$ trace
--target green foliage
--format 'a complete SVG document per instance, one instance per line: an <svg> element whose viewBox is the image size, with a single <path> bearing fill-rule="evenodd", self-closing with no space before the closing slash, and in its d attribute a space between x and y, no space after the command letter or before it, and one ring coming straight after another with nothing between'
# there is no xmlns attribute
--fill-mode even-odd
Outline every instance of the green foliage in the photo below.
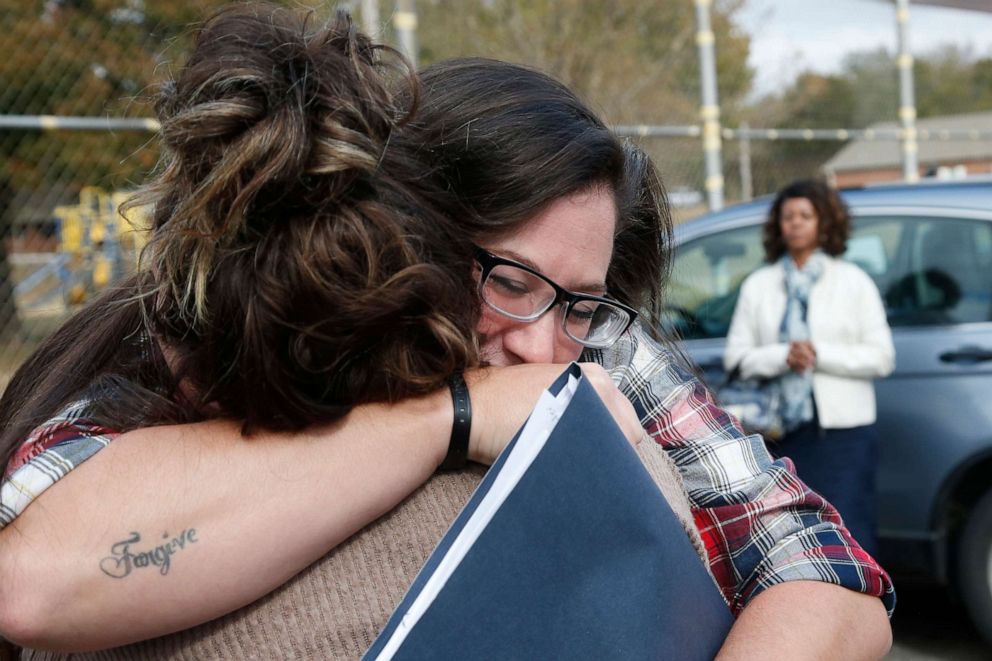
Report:
<svg viewBox="0 0 992 661"><path fill-rule="evenodd" d="M689 0L418 0L420 61L424 63L462 55L484 55L523 63L542 68L574 88L612 123L693 124L698 123L699 79L694 6ZM191 27L227 0L0 0L0 114L41 114L125 117L153 117L152 99L155 83L179 65L191 39ZM138 132L0 131L0 177L17 191L45 193L46 201L38 204L38 214L46 214L53 197L68 201L86 184L117 190L140 181L157 161L155 136ZM735 27L735 15L745 0L715 0L711 17L717 40L718 77L724 122L736 123L754 75L747 65L749 38ZM685 173L682 183L697 186L702 157L696 140L645 142L667 172ZM295 8L313 6L323 15L340 4L357 10L361 3L318 0L281 0ZM388 20L392 0L379 0L384 20Z"/></svg>
<svg viewBox="0 0 992 661"><path fill-rule="evenodd" d="M840 73L827 75L810 72L802 73L791 86L775 96L759 100L750 110L753 125L765 127L818 128L864 128L879 122L898 122L899 95L898 74L894 55L884 49L851 53L844 61ZM975 59L969 52L952 47L946 47L917 58L914 65L915 98L918 118L992 110L992 59ZM842 143L827 141L808 142L785 141L774 143L754 143L755 160L772 165L761 172L755 171L755 188L760 191L773 191L800 173L809 176L817 174L820 166L841 148Z"/></svg>
<svg viewBox="0 0 992 661"><path fill-rule="evenodd" d="M165 32L145 22L137 22L118 12L125 3L100 0L54 3L40 1L0 0L0 50L7 56L0 60L0 113L29 115L150 116L147 89L154 79ZM154 163L154 152L144 145L150 136L134 133L126 134L17 131L4 133L0 142L0 152L6 164L6 176L17 190L65 189L68 196L87 183L118 187Z"/></svg>
<svg viewBox="0 0 992 661"><path fill-rule="evenodd" d="M884 121L897 121L899 101L898 74L894 56L884 49L852 53L846 58L839 73L827 75L807 72L799 76L793 85L776 97L763 99L754 106L752 114L763 118L761 125L791 127L865 128L871 124ZM967 52L953 47L945 47L916 59L914 67L914 83L917 114L920 118L980 111L992 109L992 59L976 59Z"/></svg>
<svg viewBox="0 0 992 661"><path fill-rule="evenodd" d="M699 79L694 6L691 2L658 2L654 0L530 0L422 0L418 3L420 58L423 64L456 56L479 55L532 65L562 80L598 108L614 123L696 123L698 115ZM720 92L724 108L736 109L749 89L753 74L746 64L750 39L734 28L733 18L742 3L738 0L714 3L713 26L716 34Z"/></svg>
<svg viewBox="0 0 992 661"><path fill-rule="evenodd" d="M184 54L192 34L190 26L225 4L225 0L179 0L136 3L125 0L0 0L0 107L0 114L27 115L68 115L124 117L153 117L151 101L155 85ZM61 191L60 197L69 200L84 184L118 189L136 181L154 165L157 155L153 135L136 132L52 132L0 131L0 178L19 191Z"/></svg>
<svg viewBox="0 0 992 661"><path fill-rule="evenodd" d="M915 67L918 116L925 117L973 112L992 109L992 59L986 58L976 60L968 52L953 48L944 48L928 57L918 60Z"/></svg>
<svg viewBox="0 0 992 661"><path fill-rule="evenodd" d="M534 66L567 83L611 124L698 124L700 100L695 8L690 0L419 0L418 55L421 65L457 56L486 56ZM744 0L716 0L710 14L715 34L719 92L724 122L737 123L754 75L747 63L750 39L735 27L736 15ZM702 152L698 139L645 140L642 144L655 159L670 186L698 188L702 179Z"/></svg>

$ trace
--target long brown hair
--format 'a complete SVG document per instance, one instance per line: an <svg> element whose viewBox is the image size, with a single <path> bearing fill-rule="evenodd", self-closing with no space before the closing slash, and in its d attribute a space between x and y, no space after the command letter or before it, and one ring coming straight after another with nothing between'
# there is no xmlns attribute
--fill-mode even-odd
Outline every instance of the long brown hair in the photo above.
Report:
<svg viewBox="0 0 992 661"><path fill-rule="evenodd" d="M432 64L421 71L423 93L419 112L403 136L415 142L421 157L466 207L460 218L461 227L476 241L517 230L548 205L566 195L605 184L614 194L618 211L613 257L607 277L608 292L623 302L657 312L670 264L672 222L664 187L650 159L634 145L621 141L586 104L562 83L535 69L490 59L465 57Z"/></svg>
<svg viewBox="0 0 992 661"><path fill-rule="evenodd" d="M157 174L134 201L152 208L153 234L143 256L144 268L71 318L18 371L0 402L2 466L28 431L73 399L108 385L114 400L97 411L101 421L119 430L214 415L240 420L245 428L296 429L341 417L356 403L396 399L437 389L450 373L478 361L473 331L480 307L471 280L471 246L451 220L450 196L423 178L411 152L390 140L416 106L416 82L400 56L359 34L346 14L338 14L322 27L312 17L265 4L236 5L210 18L199 31L191 56L174 81L164 84L156 108L161 123L162 159ZM404 108L394 101L396 78L404 82Z"/></svg>

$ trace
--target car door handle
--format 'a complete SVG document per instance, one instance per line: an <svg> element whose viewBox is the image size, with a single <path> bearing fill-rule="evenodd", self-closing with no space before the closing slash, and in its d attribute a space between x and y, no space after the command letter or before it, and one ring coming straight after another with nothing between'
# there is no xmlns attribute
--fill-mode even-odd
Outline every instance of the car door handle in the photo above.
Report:
<svg viewBox="0 0 992 661"><path fill-rule="evenodd" d="M977 363L992 360L992 350L987 349L975 346L970 346L946 352L939 355L939 359L943 362L954 363Z"/></svg>

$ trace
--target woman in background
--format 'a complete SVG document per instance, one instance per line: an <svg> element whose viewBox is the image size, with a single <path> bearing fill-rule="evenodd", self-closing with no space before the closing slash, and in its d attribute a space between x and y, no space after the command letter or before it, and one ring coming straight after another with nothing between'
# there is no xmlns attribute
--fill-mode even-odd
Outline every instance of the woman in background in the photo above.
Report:
<svg viewBox="0 0 992 661"><path fill-rule="evenodd" d="M791 183L777 195L763 229L767 265L749 276L743 283L728 335L724 364L728 371L739 365L742 377L775 377L781 392L784 437L769 448L775 456L790 457L803 481L837 507L846 527L868 552L876 553L875 475L879 440L875 424L876 414L873 381L893 371L895 354L882 300L872 279L857 266L842 260L850 230L848 210L837 193L822 181L812 180Z"/></svg>

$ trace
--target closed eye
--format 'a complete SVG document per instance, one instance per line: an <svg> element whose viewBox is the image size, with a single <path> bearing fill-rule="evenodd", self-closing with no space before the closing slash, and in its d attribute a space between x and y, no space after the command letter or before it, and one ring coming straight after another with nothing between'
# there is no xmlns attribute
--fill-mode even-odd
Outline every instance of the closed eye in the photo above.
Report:
<svg viewBox="0 0 992 661"><path fill-rule="evenodd" d="M501 293L509 295L522 296L529 294L531 290L526 283L508 277L495 274L491 274L488 280L488 285L498 289Z"/></svg>
<svg viewBox="0 0 992 661"><path fill-rule="evenodd" d="M580 305L574 305L569 312L569 316L581 321L591 320L595 314L597 306L593 305L593 306L580 307Z"/></svg>

